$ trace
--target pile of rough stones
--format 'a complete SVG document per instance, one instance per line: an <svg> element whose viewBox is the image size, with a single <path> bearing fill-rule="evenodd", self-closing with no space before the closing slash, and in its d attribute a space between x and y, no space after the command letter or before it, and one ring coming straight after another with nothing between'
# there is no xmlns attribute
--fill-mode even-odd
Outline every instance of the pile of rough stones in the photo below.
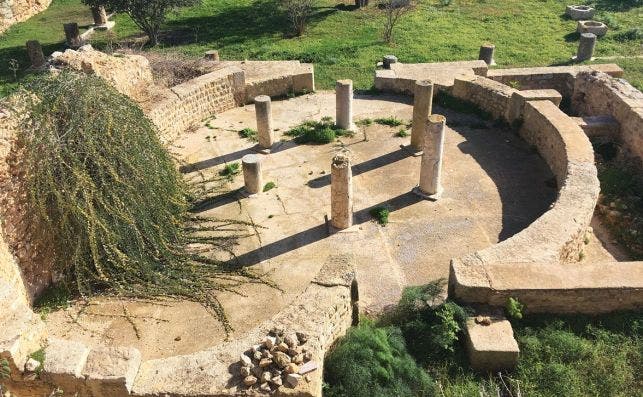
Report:
<svg viewBox="0 0 643 397"><path fill-rule="evenodd" d="M243 378L244 385L249 388L257 388L261 391L268 393L274 392L284 385L294 388L301 382L302 378L307 380L307 374L319 368L316 362L312 360L312 354L305 345L308 339L307 335L299 332L286 332L274 328L261 343L253 346L240 356L240 374Z"/></svg>

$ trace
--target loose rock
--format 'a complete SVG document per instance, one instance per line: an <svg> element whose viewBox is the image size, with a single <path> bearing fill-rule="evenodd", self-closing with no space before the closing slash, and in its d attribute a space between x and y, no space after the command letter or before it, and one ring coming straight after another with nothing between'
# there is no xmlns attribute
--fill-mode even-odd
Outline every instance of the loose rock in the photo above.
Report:
<svg viewBox="0 0 643 397"><path fill-rule="evenodd" d="M308 362L301 366L299 369L298 373L302 375L309 373L318 369L318 364L314 361L308 361Z"/></svg>
<svg viewBox="0 0 643 397"><path fill-rule="evenodd" d="M295 387L298 385L301 379L301 376L297 374L288 374L286 377L286 382L289 386L294 388Z"/></svg>
<svg viewBox="0 0 643 397"><path fill-rule="evenodd" d="M251 371L250 367L241 367L240 370L240 375L245 378L251 375Z"/></svg>
<svg viewBox="0 0 643 397"><path fill-rule="evenodd" d="M262 369L263 368L270 366L273 362L272 359L265 358L260 360L259 365Z"/></svg>
<svg viewBox="0 0 643 397"><path fill-rule="evenodd" d="M294 363L290 363L285 367L284 371L286 374L290 374L297 373L300 371L299 367Z"/></svg>
<svg viewBox="0 0 643 397"><path fill-rule="evenodd" d="M274 361L277 365L278 367L283 368L287 366L291 361L290 357L286 354L282 352L277 352L274 356Z"/></svg>
<svg viewBox="0 0 643 397"><path fill-rule="evenodd" d="M257 378L253 376L248 376L244 378L244 384L249 387L257 383Z"/></svg>
<svg viewBox="0 0 643 397"><path fill-rule="evenodd" d="M251 358L249 357L245 354L241 354L240 357L240 362L242 366L246 366L249 367L253 365Z"/></svg>

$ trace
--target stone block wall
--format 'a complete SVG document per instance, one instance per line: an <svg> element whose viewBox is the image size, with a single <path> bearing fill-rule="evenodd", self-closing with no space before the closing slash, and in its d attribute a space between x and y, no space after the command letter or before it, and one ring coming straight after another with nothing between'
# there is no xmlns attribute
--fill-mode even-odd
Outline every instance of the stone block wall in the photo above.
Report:
<svg viewBox="0 0 643 397"><path fill-rule="evenodd" d="M572 110L581 116L612 116L620 125L620 129L614 134L620 142L627 157L635 160L641 170L643 170L643 94L626 81L613 78L605 73L593 72L583 72L578 74L575 81L574 94L572 98Z"/></svg>
<svg viewBox="0 0 643 397"><path fill-rule="evenodd" d="M46 9L50 4L52 0L0 0L0 33L2 33L15 23L21 22Z"/></svg>
<svg viewBox="0 0 643 397"><path fill-rule="evenodd" d="M510 108L511 99L516 90L506 85L482 76L477 76L472 78L456 78L452 90L452 95L458 98L472 103L476 105L480 108L492 114L495 119L507 119L507 113Z"/></svg>

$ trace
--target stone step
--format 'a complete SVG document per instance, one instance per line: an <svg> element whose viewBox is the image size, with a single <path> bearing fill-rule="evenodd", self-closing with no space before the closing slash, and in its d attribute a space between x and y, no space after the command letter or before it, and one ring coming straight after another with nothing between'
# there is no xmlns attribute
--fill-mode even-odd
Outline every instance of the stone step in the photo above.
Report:
<svg viewBox="0 0 643 397"><path fill-rule="evenodd" d="M589 138L597 137L603 137L614 138L618 135L620 128L620 124L611 115L599 115L597 116L571 117L583 130Z"/></svg>
<svg viewBox="0 0 643 397"><path fill-rule="evenodd" d="M468 355L471 367L475 370L480 372L506 370L512 369L516 366L519 356L519 346L513 335L513 330L510 322L500 315L494 314L483 314L476 317L472 317L467 320L466 329L466 334Z"/></svg>
<svg viewBox="0 0 643 397"><path fill-rule="evenodd" d="M18 307L6 313L2 321L2 333L0 333L0 357L6 359L9 363L13 378L19 378L26 362L30 354L36 352L43 346L46 333L45 325L40 316L34 313L29 307Z"/></svg>

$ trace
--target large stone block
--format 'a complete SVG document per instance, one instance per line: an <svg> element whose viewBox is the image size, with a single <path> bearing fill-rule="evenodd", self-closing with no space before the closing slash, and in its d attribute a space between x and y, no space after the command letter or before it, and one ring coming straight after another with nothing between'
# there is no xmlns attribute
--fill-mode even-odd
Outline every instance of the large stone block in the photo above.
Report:
<svg viewBox="0 0 643 397"><path fill-rule="evenodd" d="M141 363L141 354L136 348L116 347L101 347L92 349L89 353L85 367L81 374L85 376L87 385L91 392L93 397L127 397L132 389L135 378Z"/></svg>
<svg viewBox="0 0 643 397"><path fill-rule="evenodd" d="M466 326L467 343L468 355L471 367L478 371L490 371L509 370L516 366L519 356L519 347L517 342L514 338L511 323L502 317L482 316L468 319Z"/></svg>
<svg viewBox="0 0 643 397"><path fill-rule="evenodd" d="M84 379L82 375L82 371L86 364L90 349L82 343L55 338L49 338L45 353L46 360L43 364L43 370L41 375L43 379L54 384L60 388L65 392L73 395L73 393L82 393L84 384Z"/></svg>

